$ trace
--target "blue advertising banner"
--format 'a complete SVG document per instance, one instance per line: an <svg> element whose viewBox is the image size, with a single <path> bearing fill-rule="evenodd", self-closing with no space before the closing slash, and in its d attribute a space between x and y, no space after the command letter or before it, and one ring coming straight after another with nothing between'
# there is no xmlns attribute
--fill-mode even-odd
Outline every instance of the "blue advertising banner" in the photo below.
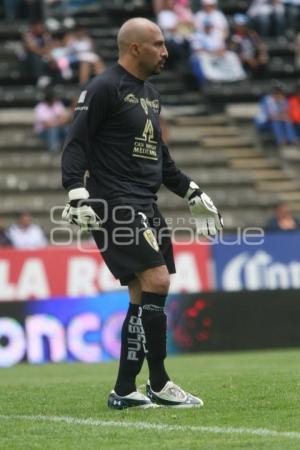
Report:
<svg viewBox="0 0 300 450"><path fill-rule="evenodd" d="M214 265L215 263L216 288L220 290L231 291L245 290L276 289L300 289L300 233L296 232L291 232L275 233L266 233L263 238L258 242L247 240L237 241L232 237L226 238L225 242L212 246Z"/></svg>
<svg viewBox="0 0 300 450"><path fill-rule="evenodd" d="M60 362L69 361L94 362L103 361L118 358L120 350L120 332L128 305L128 292L114 292L91 297L73 299L69 298L56 298L43 301L0 303L0 367L8 367L22 361L27 361L34 364L49 362Z"/></svg>
<svg viewBox="0 0 300 450"><path fill-rule="evenodd" d="M9 367L23 361L35 364L79 361L89 363L118 359L120 352L120 337L122 325L128 308L128 293L123 291L117 291L110 293L103 293L96 296L77 298L56 298L40 301L14 302L0 302L0 367ZM176 353L176 348L170 345L168 353Z"/></svg>

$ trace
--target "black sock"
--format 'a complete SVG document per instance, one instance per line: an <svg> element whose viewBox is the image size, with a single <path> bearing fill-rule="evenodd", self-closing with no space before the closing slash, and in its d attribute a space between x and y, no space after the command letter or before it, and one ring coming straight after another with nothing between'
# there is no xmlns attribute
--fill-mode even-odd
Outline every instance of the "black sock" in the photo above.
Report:
<svg viewBox="0 0 300 450"><path fill-rule="evenodd" d="M142 292L142 321L146 338L146 345L147 351L146 356L149 368L149 375L151 387L154 391L159 392L170 378L169 377L164 366L164 360L166 357L166 342L167 320L164 310L166 295L162 295L154 293Z"/></svg>
<svg viewBox="0 0 300 450"><path fill-rule="evenodd" d="M119 396L124 396L136 390L135 378L142 368L145 352L145 336L141 320L139 316L139 310L141 313L141 306L130 303L127 314L122 327L121 338L121 351L119 369L117 380L115 386L115 391Z"/></svg>

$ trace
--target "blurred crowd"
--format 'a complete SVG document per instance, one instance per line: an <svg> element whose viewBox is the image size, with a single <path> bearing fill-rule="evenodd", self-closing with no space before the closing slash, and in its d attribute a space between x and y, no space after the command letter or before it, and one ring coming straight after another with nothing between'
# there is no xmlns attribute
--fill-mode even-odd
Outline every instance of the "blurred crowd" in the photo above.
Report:
<svg viewBox="0 0 300 450"><path fill-rule="evenodd" d="M0 247L11 247L19 249L35 249L44 247L48 245L48 241L41 227L37 224L33 223L33 219L31 213L27 211L23 211L18 214L16 221L8 226L6 226L4 220L0 218Z"/></svg>
<svg viewBox="0 0 300 450"><path fill-rule="evenodd" d="M100 74L105 68L104 64L100 56L96 53L94 43L90 35L84 28L76 25L72 18L64 20L62 24L54 19L48 21L48 30L45 24L40 19L33 22L23 36L23 51L20 55L20 57L36 81L38 87L44 88L50 84L66 81L74 81L75 74L78 78L79 83L82 87L89 80L92 75Z"/></svg>
<svg viewBox="0 0 300 450"><path fill-rule="evenodd" d="M269 58L268 51L268 38L273 37L279 38L285 36L293 40L296 52L295 65L300 64L300 0L249 0L243 14L239 13L226 17L217 0L153 0L152 5L156 20L164 33L169 53L168 63L170 68L186 69L192 72L200 88L206 80L212 81L231 82L251 78L262 78L268 75L267 71ZM7 18L16 18L21 5L26 5L30 26L23 36L24 48L22 58L35 78L38 86L43 87L51 83L74 80L74 76L78 76L79 84L84 85L92 75L101 73L104 68L104 62L96 52L93 40L87 31L75 25L67 14L61 15L62 23L52 18L60 5L66 8L73 3L69 0L5 0L5 9ZM96 3L101 0L85 0L86 3Z"/></svg>
<svg viewBox="0 0 300 450"><path fill-rule="evenodd" d="M81 88L89 81L91 77L100 74L105 68L103 61L96 52L93 40L85 29L76 25L74 19L68 18L60 22L54 19L50 19L45 23L38 19L33 21L23 35L23 50L19 55L23 65L30 73L35 80L37 87L44 91L43 99L36 106L34 110L34 132L40 139L44 141L48 150L55 153L60 150L72 117L73 105L67 109L61 99L57 98L53 89L57 83L74 82Z"/></svg>
<svg viewBox="0 0 300 450"><path fill-rule="evenodd" d="M300 140L300 84L296 85L292 94L288 96L285 92L285 88L282 84L276 83L271 89L270 93L262 97L259 106L259 111L255 119L255 123L258 131L261 133L267 132L271 133L275 141L278 146L287 146L299 144Z"/></svg>
<svg viewBox="0 0 300 450"><path fill-rule="evenodd" d="M169 52L169 66L176 66L188 63L200 86L207 80L214 81L236 81L251 77L257 77L261 78L265 76L269 57L267 42L268 38L273 37L292 36L300 52L300 37L298 37L300 13L300 0L254 0L248 2L248 8L244 14L238 13L228 19L219 6L217 0L200 0L199 7L195 10L190 7L189 0L154 0L154 7L158 23L164 32Z"/></svg>
<svg viewBox="0 0 300 450"><path fill-rule="evenodd" d="M257 0L249 1L246 13L237 13L230 17L226 17L218 4L218 0L200 0L200 8L194 12L190 6L189 0L155 0L155 5L157 20L165 35L169 54L169 66L178 68L189 66L197 81L199 87L208 81L232 82L247 79L267 79L271 77L268 71L269 55L268 46L274 38L279 39L284 38L286 43L292 43L295 51L294 66L300 68L300 0ZM295 86L293 94L288 97L283 86L276 82L261 99L255 123L258 131L270 133L279 146L292 145L298 145L300 141L300 84Z"/></svg>

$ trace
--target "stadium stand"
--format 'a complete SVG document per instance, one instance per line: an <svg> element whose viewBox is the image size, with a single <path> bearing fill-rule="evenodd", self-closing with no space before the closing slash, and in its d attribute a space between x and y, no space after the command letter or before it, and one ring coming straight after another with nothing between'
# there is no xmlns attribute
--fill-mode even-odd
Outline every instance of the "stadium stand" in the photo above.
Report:
<svg viewBox="0 0 300 450"><path fill-rule="evenodd" d="M300 215L299 172L300 164L299 149L276 150L272 142L265 143L256 136L253 122L258 100L268 89L271 78L281 78L290 93L300 73L294 64L294 45L290 38L282 36L276 40L269 38L267 44L270 57L268 68L268 79L247 80L233 83L206 83L200 92L186 68L165 71L153 81L160 91L168 120L172 155L180 167L196 181L214 200L224 215L227 230L232 230L239 226L265 226L275 206L281 201L287 201L291 209L296 215ZM60 171L60 155L49 154L39 139L35 137L32 130L33 120L33 108L42 97L43 91L35 86L35 81L20 60L22 34L27 27L24 21L5 22L3 8L0 12L0 130L1 134L0 153L0 188L2 196L0 213L7 223L12 222L17 212L26 209L32 212L35 220L49 234L53 226L49 219L49 210L54 205L64 206L65 194L61 186ZM79 10L72 14L78 24L86 28L95 41L97 51L108 66L116 60L117 52L115 39L118 27L128 17L140 15L152 17L149 4L134 3L102 2L100 7L94 4L87 10ZM187 219L189 211L183 201L161 188L160 203L164 213L175 220L179 212ZM78 83L73 79L67 82L55 84L54 91L69 106L79 92ZM236 12L245 12L248 3L244 1L220 1L220 6L230 20Z"/></svg>

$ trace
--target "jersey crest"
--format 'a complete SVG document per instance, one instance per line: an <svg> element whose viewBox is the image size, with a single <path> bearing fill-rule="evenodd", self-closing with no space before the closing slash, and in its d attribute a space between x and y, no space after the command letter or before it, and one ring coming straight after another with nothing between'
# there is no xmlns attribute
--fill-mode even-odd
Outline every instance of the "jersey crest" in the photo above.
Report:
<svg viewBox="0 0 300 450"><path fill-rule="evenodd" d="M156 239L154 235L152 230L148 228L143 233L144 238L145 238L148 243L154 250L158 252L159 251L159 247Z"/></svg>

